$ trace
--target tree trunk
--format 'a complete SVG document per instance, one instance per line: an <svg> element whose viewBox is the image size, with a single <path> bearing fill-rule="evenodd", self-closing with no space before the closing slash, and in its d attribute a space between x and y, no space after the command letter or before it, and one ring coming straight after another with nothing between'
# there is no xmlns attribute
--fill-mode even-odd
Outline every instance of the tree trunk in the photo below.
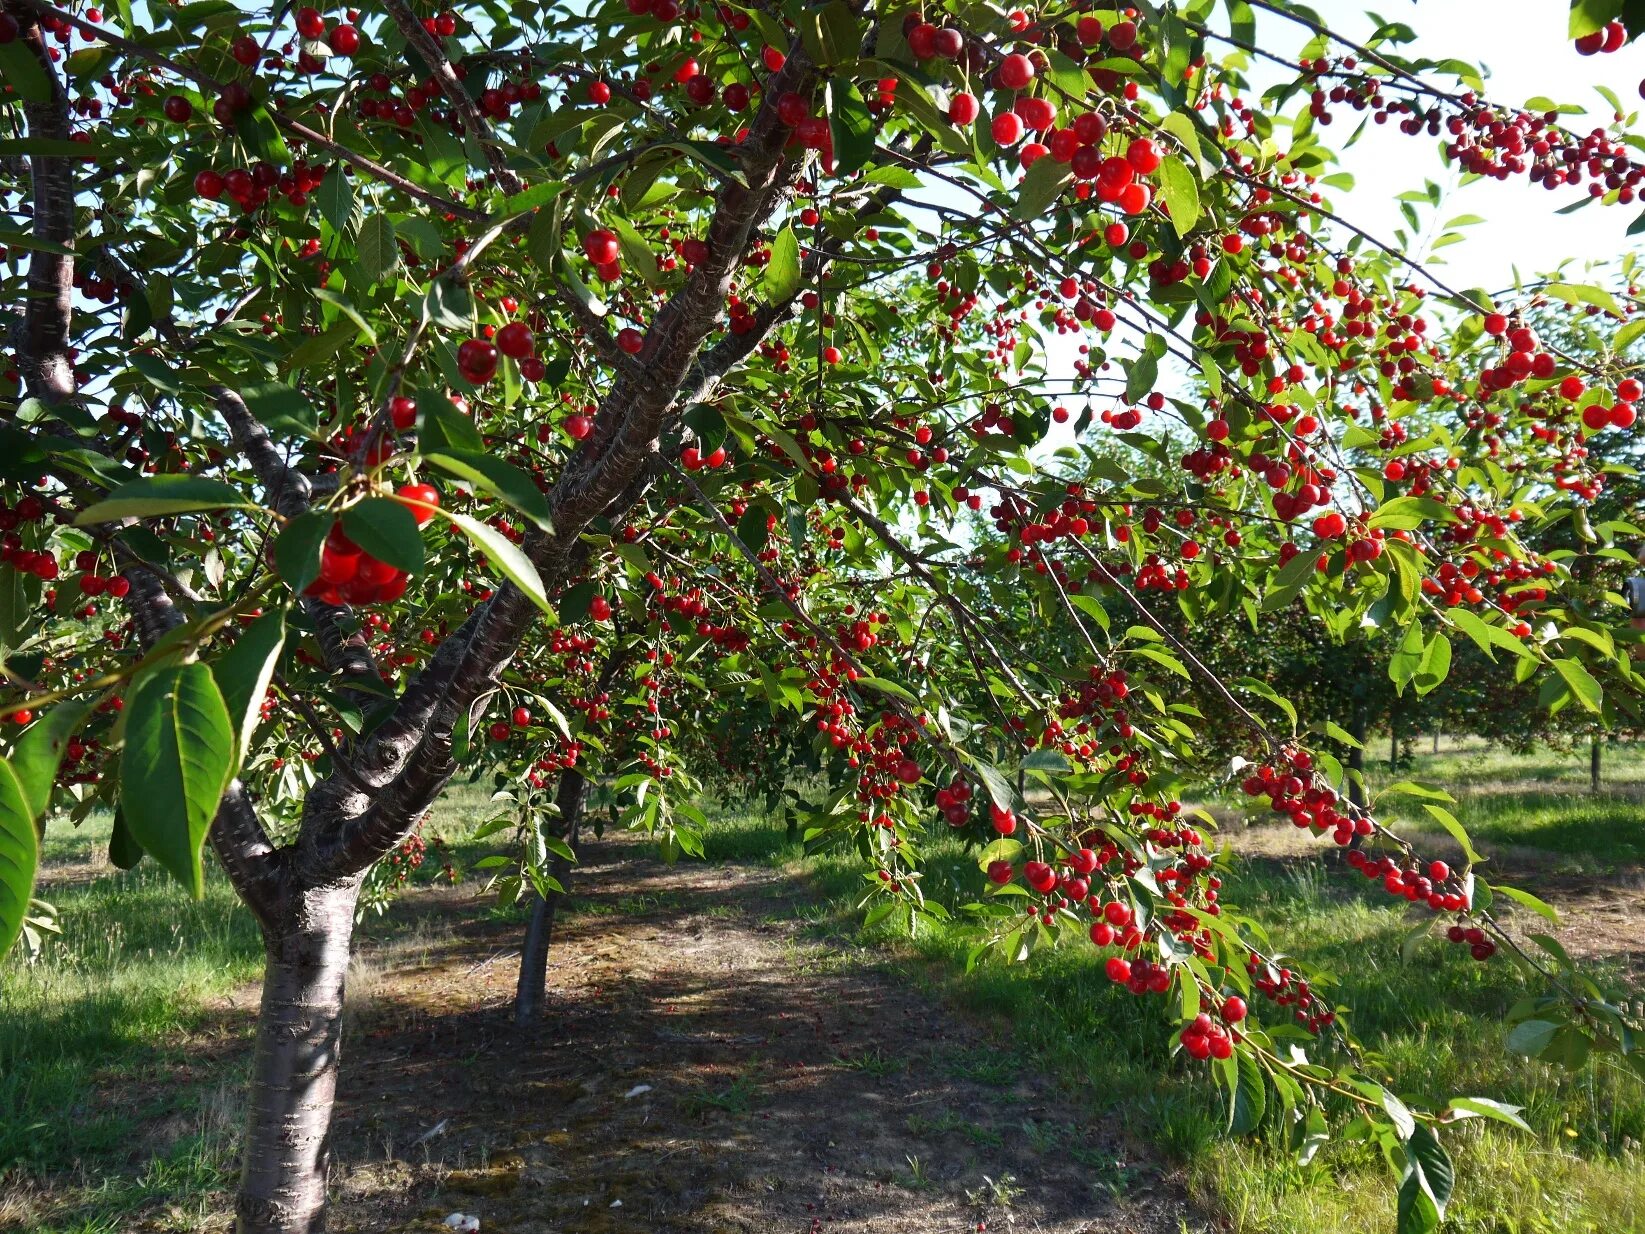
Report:
<svg viewBox="0 0 1645 1234"><path fill-rule="evenodd" d="M1591 738L1590 757L1590 776L1591 792L1596 793L1601 792L1601 759L1602 755L1601 738L1596 735Z"/></svg>
<svg viewBox="0 0 1645 1234"><path fill-rule="evenodd" d="M1398 770L1399 744L1397 726L1392 713L1390 717L1389 750L1389 770L1391 774L1397 774Z"/></svg>
<svg viewBox="0 0 1645 1234"><path fill-rule="evenodd" d="M345 983L360 879L296 894L275 925L264 927L266 962L251 1081L250 1106L237 1211L239 1234L312 1234L325 1228L330 1128L338 1070Z"/></svg>
<svg viewBox="0 0 1645 1234"><path fill-rule="evenodd" d="M552 893L545 898L532 889L531 910L521 954L514 1012L515 1025L524 1027L534 1023L541 1013L546 991L546 975L553 928L558 903L563 895ZM568 844L575 844L586 795L587 779L573 767L562 772L558 787L556 800L560 810L561 834ZM556 855L551 861L551 873L563 888L568 885L570 863Z"/></svg>
<svg viewBox="0 0 1645 1234"><path fill-rule="evenodd" d="M1436 727L1432 735L1432 753L1437 756L1440 751L1440 746L1441 734L1440 729Z"/></svg>
<svg viewBox="0 0 1645 1234"><path fill-rule="evenodd" d="M1349 731L1355 743L1349 747L1347 765L1351 774L1347 777L1348 796L1350 803L1362 809L1366 806L1366 795L1363 781L1365 760L1366 714L1364 703L1356 698L1350 718Z"/></svg>

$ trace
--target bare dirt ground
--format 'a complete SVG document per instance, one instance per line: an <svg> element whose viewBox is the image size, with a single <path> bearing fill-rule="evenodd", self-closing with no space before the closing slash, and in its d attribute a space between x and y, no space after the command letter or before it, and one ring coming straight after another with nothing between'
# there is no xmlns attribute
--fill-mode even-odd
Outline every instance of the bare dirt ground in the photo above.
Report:
<svg viewBox="0 0 1645 1234"><path fill-rule="evenodd" d="M522 1032L510 1024L517 925L475 922L450 891L426 897L425 955L367 958L355 993L337 1121L337 1230L431 1229L453 1211L479 1216L484 1231L536 1234L950 1234L987 1229L1039 1234L1169 1234L1202 1228L1178 1184L1132 1146L1093 1129L1073 1094L1014 1064L1005 1032L987 1033L920 991L906 973L806 935L778 876L746 867L659 864L643 845L617 839L592 848L578 874L579 909L556 931L543 1024Z"/></svg>

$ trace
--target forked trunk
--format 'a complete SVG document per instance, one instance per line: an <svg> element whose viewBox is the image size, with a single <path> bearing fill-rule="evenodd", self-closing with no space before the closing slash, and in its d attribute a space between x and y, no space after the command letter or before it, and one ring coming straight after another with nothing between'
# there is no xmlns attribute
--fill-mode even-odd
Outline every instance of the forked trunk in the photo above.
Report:
<svg viewBox="0 0 1645 1234"><path fill-rule="evenodd" d="M541 1013L546 990L546 975L554 922L561 895L552 893L546 898L532 891L531 911L522 948L514 1012L515 1025L524 1027L534 1023ZM561 774L556 799L560 814L560 833L568 844L575 845L586 794L587 779L577 769L567 769ZM563 888L568 885L570 864L557 855L551 862L551 873Z"/></svg>
<svg viewBox="0 0 1645 1234"><path fill-rule="evenodd" d="M330 1128L338 1070L344 995L359 879L296 895L285 918L265 930L266 964L251 1083L250 1106L237 1211L238 1234L312 1234L325 1229Z"/></svg>

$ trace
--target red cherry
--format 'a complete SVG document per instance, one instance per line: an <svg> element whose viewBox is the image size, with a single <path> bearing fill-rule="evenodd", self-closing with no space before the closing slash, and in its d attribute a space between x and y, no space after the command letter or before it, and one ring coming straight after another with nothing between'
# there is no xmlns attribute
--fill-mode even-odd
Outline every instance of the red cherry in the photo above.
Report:
<svg viewBox="0 0 1645 1234"><path fill-rule="evenodd" d="M168 96L164 101L162 110L167 119L177 123L183 123L189 120L193 114L193 106L186 98L174 94Z"/></svg>
<svg viewBox="0 0 1645 1234"><path fill-rule="evenodd" d="M225 188L225 181L223 176L214 170L206 169L197 173L194 179L194 189L197 196L210 200L215 200L221 197Z"/></svg>
<svg viewBox="0 0 1645 1234"><path fill-rule="evenodd" d="M619 348L630 355L636 354L644 347L644 335L638 330L631 327L625 327L617 334L617 341Z"/></svg>
<svg viewBox="0 0 1645 1234"><path fill-rule="evenodd" d="M1237 996L1231 996L1224 1000L1222 1011L1223 1019L1230 1024L1240 1022L1246 1017L1248 1009L1245 1000Z"/></svg>
<svg viewBox="0 0 1645 1234"><path fill-rule="evenodd" d="M361 35L356 27L344 24L333 28L327 36L328 45L334 53L343 56L353 56L361 47Z"/></svg>
<svg viewBox="0 0 1645 1234"><path fill-rule="evenodd" d="M534 336L529 327L522 322L515 321L504 325L498 332L495 338L495 343L499 351L508 356L517 360L522 359L531 354L534 347Z"/></svg>
<svg viewBox="0 0 1645 1234"><path fill-rule="evenodd" d="M1034 78L1035 74L1033 63L1027 56L1020 53L1011 53L1003 58L998 69L998 78L1002 87L1011 90L1020 90L1027 86Z"/></svg>
<svg viewBox="0 0 1645 1234"><path fill-rule="evenodd" d="M591 618L596 621L605 621L610 618L612 610L611 604L604 596L596 595L591 599L588 612Z"/></svg>
<svg viewBox="0 0 1645 1234"><path fill-rule="evenodd" d="M525 706L518 706L513 709L512 716L512 722L515 728L524 728L529 726L531 722L531 713Z"/></svg>
<svg viewBox="0 0 1645 1234"><path fill-rule="evenodd" d="M498 362L498 349L487 340L475 338L464 341L459 347L457 353L457 363L465 378L476 385L488 380L495 374Z"/></svg>
<svg viewBox="0 0 1645 1234"><path fill-rule="evenodd" d="M306 39L318 39L325 34L325 21L317 9L304 6L296 11L295 22L298 33Z"/></svg>
<svg viewBox="0 0 1645 1234"><path fill-rule="evenodd" d="M966 92L955 93L950 102L948 115L951 122L962 127L968 126L975 121L980 112L980 104L975 96Z"/></svg>
<svg viewBox="0 0 1645 1234"><path fill-rule="evenodd" d="M389 409L392 425L399 431L409 430L415 425L417 412L415 399L405 396L397 396L391 400Z"/></svg>
<svg viewBox="0 0 1645 1234"><path fill-rule="evenodd" d="M620 256L620 246L618 238L614 232L604 228L591 231L583 239L584 253L597 265L605 265L618 261Z"/></svg>
<svg viewBox="0 0 1645 1234"><path fill-rule="evenodd" d="M591 417L578 413L568 417L564 423L565 430L569 436L578 441L586 439L592 432L593 424Z"/></svg>
<svg viewBox="0 0 1645 1234"><path fill-rule="evenodd" d="M427 483L414 483L400 487L396 493L411 509L415 519L419 525L425 523L434 516L434 510L427 507L438 507L440 503L439 492Z"/></svg>

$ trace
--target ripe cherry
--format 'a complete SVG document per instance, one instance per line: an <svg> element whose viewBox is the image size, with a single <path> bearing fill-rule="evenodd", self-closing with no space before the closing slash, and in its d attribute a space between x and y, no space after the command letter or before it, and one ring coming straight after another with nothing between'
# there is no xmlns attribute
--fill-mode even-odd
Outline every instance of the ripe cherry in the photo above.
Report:
<svg viewBox="0 0 1645 1234"><path fill-rule="evenodd" d="M440 503L439 492L432 486L425 483L414 483L400 487L395 494L410 508L416 521L420 525L430 520L434 515L434 511L431 507L438 507Z"/></svg>
<svg viewBox="0 0 1645 1234"><path fill-rule="evenodd" d="M591 231L583 239L584 253L597 265L607 265L618 261L620 256L620 246L618 238L614 232L604 228Z"/></svg>
<svg viewBox="0 0 1645 1234"><path fill-rule="evenodd" d="M1003 58L998 69L998 79L1002 87L1009 90L1022 90L1034 79L1035 73L1033 63L1027 56L1020 53L1011 53Z"/></svg>
<svg viewBox="0 0 1645 1234"><path fill-rule="evenodd" d="M498 332L495 338L495 343L499 351L516 360L524 358L532 353L534 346L534 337L529 327L522 322L515 321L504 325Z"/></svg>
<svg viewBox="0 0 1645 1234"><path fill-rule="evenodd" d="M610 618L612 611L612 607L608 599L601 595L596 595L591 600L589 606L589 615L593 620L603 622Z"/></svg>
<svg viewBox="0 0 1645 1234"><path fill-rule="evenodd" d="M190 101L179 95L168 95L163 104L163 112L167 119L175 123L185 123L192 117L194 109Z"/></svg>

